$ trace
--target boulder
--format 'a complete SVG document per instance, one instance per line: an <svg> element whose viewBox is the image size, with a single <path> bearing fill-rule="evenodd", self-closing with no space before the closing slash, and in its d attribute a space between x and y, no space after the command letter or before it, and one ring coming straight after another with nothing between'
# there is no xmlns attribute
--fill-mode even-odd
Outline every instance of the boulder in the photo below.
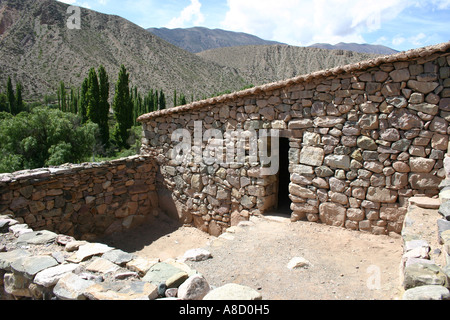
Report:
<svg viewBox="0 0 450 320"><path fill-rule="evenodd" d="M447 276L440 267L434 264L430 264L416 263L405 268L404 273L404 280L403 285L405 290L420 286L429 285L448 286L448 280Z"/></svg>
<svg viewBox="0 0 450 320"><path fill-rule="evenodd" d="M450 300L450 291L446 287L434 285L429 285L425 286L422 286L410 289L405 292L402 299L405 300Z"/></svg>
<svg viewBox="0 0 450 320"><path fill-rule="evenodd" d="M178 298L185 300L201 300L209 293L211 289L208 283L204 277L200 275L193 275L186 280L178 289Z"/></svg>

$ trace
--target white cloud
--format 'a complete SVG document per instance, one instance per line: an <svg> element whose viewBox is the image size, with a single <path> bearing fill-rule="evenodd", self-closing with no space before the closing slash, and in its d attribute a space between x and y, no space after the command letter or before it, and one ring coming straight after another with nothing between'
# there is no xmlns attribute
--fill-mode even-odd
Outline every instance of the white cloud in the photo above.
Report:
<svg viewBox="0 0 450 320"><path fill-rule="evenodd" d="M267 39L271 39L295 45L307 45L317 42L335 43L340 42L365 42L362 34L379 30L384 22L396 18L406 7L416 4L416 1L406 0L300 0L245 0L227 0L229 9L221 26L226 29L251 33Z"/></svg>
<svg viewBox="0 0 450 320"><path fill-rule="evenodd" d="M403 44L407 43L411 44L416 47L423 46L425 43L426 38L427 40L427 36L425 33L421 32L416 35L407 37L406 37L400 34L401 35L396 35L392 40L392 44L395 46L399 46Z"/></svg>
<svg viewBox="0 0 450 320"><path fill-rule="evenodd" d="M190 5L183 9L180 16L174 18L165 26L168 28L181 28L185 27L189 24L199 25L203 23L205 19L201 11L201 4L199 0L191 0Z"/></svg>

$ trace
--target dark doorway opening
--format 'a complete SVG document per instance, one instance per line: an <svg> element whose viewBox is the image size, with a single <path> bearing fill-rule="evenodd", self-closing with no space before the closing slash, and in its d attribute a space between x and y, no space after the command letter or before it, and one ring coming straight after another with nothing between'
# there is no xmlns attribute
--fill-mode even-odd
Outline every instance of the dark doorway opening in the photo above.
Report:
<svg viewBox="0 0 450 320"><path fill-rule="evenodd" d="M291 201L289 197L290 171L289 173L289 153L290 147L288 138L280 138L279 143L279 162L278 185L278 212L285 214L291 214L291 210L290 207Z"/></svg>

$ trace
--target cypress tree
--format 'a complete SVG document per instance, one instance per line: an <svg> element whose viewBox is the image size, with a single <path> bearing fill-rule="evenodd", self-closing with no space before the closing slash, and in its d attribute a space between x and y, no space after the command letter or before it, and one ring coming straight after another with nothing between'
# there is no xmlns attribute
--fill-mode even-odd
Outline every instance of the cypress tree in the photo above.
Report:
<svg viewBox="0 0 450 320"><path fill-rule="evenodd" d="M160 93L159 102L160 110L166 109L166 101L165 96L163 91L162 89Z"/></svg>
<svg viewBox="0 0 450 320"><path fill-rule="evenodd" d="M82 123L84 123L88 120L87 116L88 96L88 87L89 85L88 78L85 78L82 84L80 97L79 102L78 113L82 119Z"/></svg>
<svg viewBox="0 0 450 320"><path fill-rule="evenodd" d="M87 109L87 118L93 122L99 124L100 122L100 114L99 110L100 106L100 91L98 79L97 74L94 68L91 68L89 72L88 81L88 91L87 96L88 100Z"/></svg>
<svg viewBox="0 0 450 320"><path fill-rule="evenodd" d="M11 79L12 78L8 77L7 86L7 94L6 92L7 97L7 101L9 105L9 112L14 115L16 115L16 101L14 92Z"/></svg>
<svg viewBox="0 0 450 320"><path fill-rule="evenodd" d="M180 105L182 106L187 104L187 102L186 98L184 94L181 94L180 99Z"/></svg>
<svg viewBox="0 0 450 320"><path fill-rule="evenodd" d="M128 130L132 127L133 121L132 117L133 113L133 105L130 96L129 79L129 75L124 65L122 65L119 72L118 80L116 86L116 90L113 103L114 115L117 122L114 132L114 136L119 146L124 147L128 147L127 141L128 137Z"/></svg>
<svg viewBox="0 0 450 320"><path fill-rule="evenodd" d="M159 110L159 95L158 90L156 90L154 96L154 109L155 111Z"/></svg>
<svg viewBox="0 0 450 320"><path fill-rule="evenodd" d="M175 88L173 98L174 103L174 107L178 106L177 103L177 92Z"/></svg>
<svg viewBox="0 0 450 320"><path fill-rule="evenodd" d="M16 85L16 112L19 113L22 111L24 111L24 105L22 95L22 86L20 82L19 81Z"/></svg>
<svg viewBox="0 0 450 320"><path fill-rule="evenodd" d="M59 109L64 112L68 111L67 110L66 98L66 94L65 85L63 81L60 82L60 83L58 95L58 99Z"/></svg>
<svg viewBox="0 0 450 320"><path fill-rule="evenodd" d="M99 115L98 120L102 143L107 146L109 143L109 132L108 119L110 107L108 100L109 98L109 78L104 67L101 65L98 72L99 80L99 107L98 111Z"/></svg>

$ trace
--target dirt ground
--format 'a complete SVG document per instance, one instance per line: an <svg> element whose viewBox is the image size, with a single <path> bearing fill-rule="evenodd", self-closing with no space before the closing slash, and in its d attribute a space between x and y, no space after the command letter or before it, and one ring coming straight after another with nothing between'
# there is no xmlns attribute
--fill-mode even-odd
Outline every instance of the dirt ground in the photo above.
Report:
<svg viewBox="0 0 450 320"><path fill-rule="evenodd" d="M228 232L217 239L194 228L180 226L167 218L163 218L149 226L144 226L115 238L109 244L126 251L151 259L158 258L162 260L180 257L189 249L198 248L208 249L214 258L201 262L188 262L190 266L203 274L212 286L218 287L228 283L236 283L254 288L260 292L265 300L387 300L398 299L400 294L400 277L399 268L403 251L401 237L378 236L315 223L303 222L291 223L288 218L275 217L252 218L248 226L234 228L233 233ZM310 268L291 270L287 268L288 262L295 257L303 257L311 263Z"/></svg>

